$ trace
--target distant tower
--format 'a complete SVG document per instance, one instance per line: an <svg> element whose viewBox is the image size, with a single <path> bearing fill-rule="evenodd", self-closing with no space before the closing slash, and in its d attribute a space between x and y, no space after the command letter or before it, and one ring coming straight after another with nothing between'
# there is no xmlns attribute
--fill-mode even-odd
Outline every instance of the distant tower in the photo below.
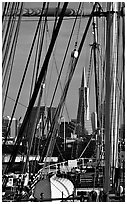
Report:
<svg viewBox="0 0 127 204"><path fill-rule="evenodd" d="M85 129L84 113L84 95L85 91L84 82L84 69L83 67L82 78L81 83L81 87L79 89L79 103L78 107L77 120L76 134L79 136L80 136L84 135Z"/></svg>
<svg viewBox="0 0 127 204"><path fill-rule="evenodd" d="M84 136L86 134L90 134L92 133L91 120L89 118L89 89L86 84L85 68L83 68L82 74L81 87L79 89L79 102L78 106L77 121L76 134L79 136Z"/></svg>

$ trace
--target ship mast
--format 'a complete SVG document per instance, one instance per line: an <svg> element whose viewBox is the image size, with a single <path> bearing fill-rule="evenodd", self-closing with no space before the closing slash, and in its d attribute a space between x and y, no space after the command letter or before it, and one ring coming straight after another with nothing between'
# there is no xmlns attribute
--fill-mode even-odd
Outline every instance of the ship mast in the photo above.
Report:
<svg viewBox="0 0 127 204"><path fill-rule="evenodd" d="M117 49L116 44L117 44L116 40L117 32L117 26L114 25L117 20L118 14L118 3L114 3L108 2L107 5L107 25L106 52L106 75L105 73L106 78L105 85L106 83L105 102L105 175L104 190L107 196L107 202L109 198L110 183L111 171L111 160L115 157L111 155L112 151L112 142L114 142L115 137L117 137L115 132L116 131L111 128L114 128L112 122L115 115L111 114L112 110L114 114L116 114L115 108L117 108L115 95L116 90L115 85L116 87L116 79L117 59ZM111 15L112 8L114 13L112 14ZM112 135L111 133L112 132L116 135ZM113 77L112 75L113 72ZM118 123L117 126L119 125Z"/></svg>
<svg viewBox="0 0 127 204"><path fill-rule="evenodd" d="M110 182L110 106L111 88L110 74L111 66L111 45L110 41L112 33L111 29L112 23L112 18L110 12L111 6L111 2L107 3L107 11L109 11L107 17L107 31L106 48L106 89L105 106L105 111L106 109L105 116L105 175L104 190L107 195L107 201L108 199L109 188Z"/></svg>

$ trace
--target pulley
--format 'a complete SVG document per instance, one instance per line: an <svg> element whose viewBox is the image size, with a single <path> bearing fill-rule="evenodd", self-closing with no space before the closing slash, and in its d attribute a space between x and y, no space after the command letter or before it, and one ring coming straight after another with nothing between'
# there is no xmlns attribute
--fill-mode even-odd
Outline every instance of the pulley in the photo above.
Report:
<svg viewBox="0 0 127 204"><path fill-rule="evenodd" d="M76 58L78 57L78 51L75 49L74 49L71 54L71 57Z"/></svg>

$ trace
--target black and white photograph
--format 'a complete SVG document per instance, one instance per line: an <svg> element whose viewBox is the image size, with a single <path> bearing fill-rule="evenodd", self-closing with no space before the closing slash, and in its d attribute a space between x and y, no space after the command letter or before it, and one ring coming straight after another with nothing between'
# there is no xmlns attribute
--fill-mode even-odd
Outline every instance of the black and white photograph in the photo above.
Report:
<svg viewBox="0 0 127 204"><path fill-rule="evenodd" d="M1 169L1 191L2 202L71 202L125 202L125 77L125 2L111 1L113 2L88 2L84 1L56 2L49 1L41 2L26 1L22 2L13 2L1 2L1 50L2 54L1 61L2 71L1 96L2 100L1 123L2 134L1 149L2 158Z"/></svg>

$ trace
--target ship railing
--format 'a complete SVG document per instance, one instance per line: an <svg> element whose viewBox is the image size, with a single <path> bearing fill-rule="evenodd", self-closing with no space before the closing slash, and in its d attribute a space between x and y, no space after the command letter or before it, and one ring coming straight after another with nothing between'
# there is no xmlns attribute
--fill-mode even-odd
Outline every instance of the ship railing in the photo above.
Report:
<svg viewBox="0 0 127 204"><path fill-rule="evenodd" d="M58 172L58 170L63 173L63 171L66 175L67 172L71 172L73 168L79 169L83 168L82 169L88 166L90 166L97 161L93 161L96 159L86 158L77 158L79 159L74 159L77 163L77 165L75 167L72 165L69 166L68 163L68 161L64 161L59 163L52 164L44 167L44 168L42 167L35 176L34 182L36 182L38 180L42 179L43 177L48 175L52 173L57 174Z"/></svg>

